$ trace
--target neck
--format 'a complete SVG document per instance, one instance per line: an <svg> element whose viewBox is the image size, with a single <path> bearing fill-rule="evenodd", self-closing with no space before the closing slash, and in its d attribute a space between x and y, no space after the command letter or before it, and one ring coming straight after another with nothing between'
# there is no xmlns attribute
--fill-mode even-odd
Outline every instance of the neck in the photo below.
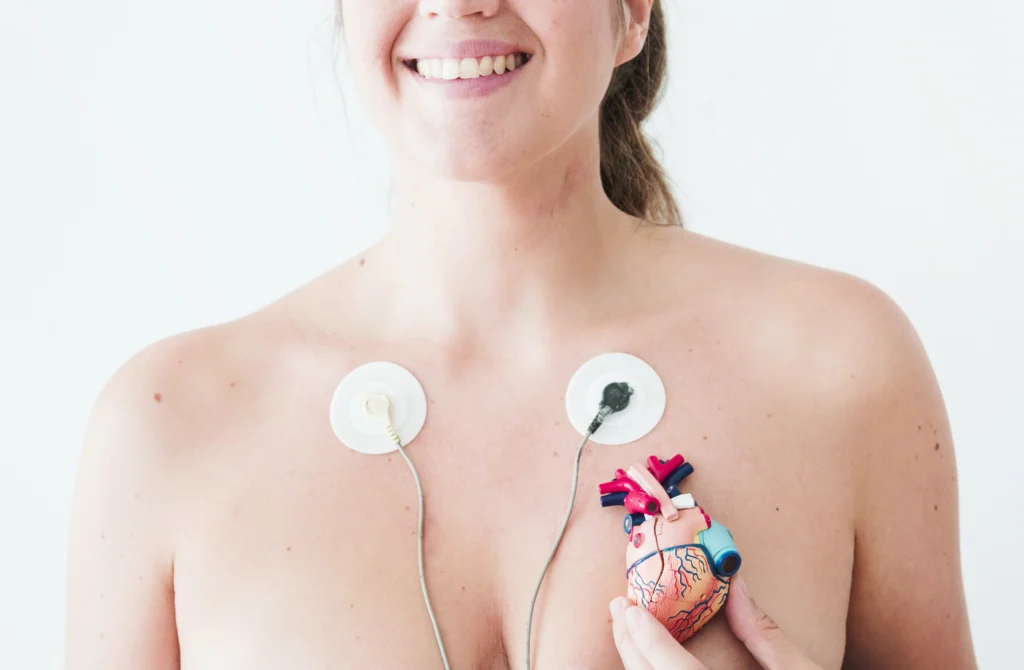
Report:
<svg viewBox="0 0 1024 670"><path fill-rule="evenodd" d="M470 355L519 356L542 362L562 334L584 328L607 311L602 307L614 293L616 279L622 275L621 260L637 220L617 209L608 199L601 184L597 143L571 140L536 164L489 182L461 182L430 178L429 170L399 169L396 182L392 229L367 260L366 278L375 282L381 295L378 325L386 331L385 337L425 339L462 357Z"/></svg>

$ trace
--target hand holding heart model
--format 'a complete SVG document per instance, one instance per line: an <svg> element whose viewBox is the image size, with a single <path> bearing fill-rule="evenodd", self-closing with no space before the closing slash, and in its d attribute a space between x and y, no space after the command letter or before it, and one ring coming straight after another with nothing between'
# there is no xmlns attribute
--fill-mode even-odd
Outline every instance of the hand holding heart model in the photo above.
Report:
<svg viewBox="0 0 1024 670"><path fill-rule="evenodd" d="M741 559L729 530L711 519L689 494L681 494L681 482L693 472L693 466L677 454L665 462L651 455L646 464L635 463L626 470L616 470L615 479L599 486L602 506L624 506L627 512L623 526L630 538L626 550L628 600L648 611L667 628L676 640L681 643L693 636L724 606L729 592L730 578L739 570Z"/></svg>

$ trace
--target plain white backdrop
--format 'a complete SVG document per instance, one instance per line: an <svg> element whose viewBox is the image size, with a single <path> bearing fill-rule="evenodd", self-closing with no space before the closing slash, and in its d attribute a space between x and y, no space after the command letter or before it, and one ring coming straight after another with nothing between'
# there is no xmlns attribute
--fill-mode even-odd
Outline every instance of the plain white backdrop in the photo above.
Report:
<svg viewBox="0 0 1024 670"><path fill-rule="evenodd" d="M94 398L114 370L138 349L170 334L234 318L259 307L373 243L388 225L389 164L384 145L361 108L340 54L334 69L332 0L143 3L125 0L3 2L0 6L0 450L0 669L54 669L62 666L66 536L78 451ZM1018 5L991 0L868 0L849 4L802 0L668 0L671 58L669 92L652 123L690 228L736 243L862 276L891 294L915 323L936 369L951 418L959 467L965 583L978 658L983 668L1019 668L1021 618L1024 492L1020 412L1024 371L1024 229L1024 49L1016 39L1024 14Z"/></svg>

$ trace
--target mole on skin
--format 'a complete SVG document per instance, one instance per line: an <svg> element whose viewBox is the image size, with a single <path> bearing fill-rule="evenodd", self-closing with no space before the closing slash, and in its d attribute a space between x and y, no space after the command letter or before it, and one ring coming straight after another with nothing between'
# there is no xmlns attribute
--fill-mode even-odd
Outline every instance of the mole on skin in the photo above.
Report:
<svg viewBox="0 0 1024 670"><path fill-rule="evenodd" d="M162 394L158 392L154 393L153 397L155 401L159 403L160 402L162 401Z"/></svg>

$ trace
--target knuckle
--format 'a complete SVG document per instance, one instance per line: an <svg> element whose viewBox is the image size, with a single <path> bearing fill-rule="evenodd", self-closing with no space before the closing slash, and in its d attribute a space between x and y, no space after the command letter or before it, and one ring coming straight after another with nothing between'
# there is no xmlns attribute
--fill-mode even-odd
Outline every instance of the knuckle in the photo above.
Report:
<svg viewBox="0 0 1024 670"><path fill-rule="evenodd" d="M756 623L757 629L762 635L766 637L781 634L781 630L779 626L771 616L762 611L758 614Z"/></svg>

